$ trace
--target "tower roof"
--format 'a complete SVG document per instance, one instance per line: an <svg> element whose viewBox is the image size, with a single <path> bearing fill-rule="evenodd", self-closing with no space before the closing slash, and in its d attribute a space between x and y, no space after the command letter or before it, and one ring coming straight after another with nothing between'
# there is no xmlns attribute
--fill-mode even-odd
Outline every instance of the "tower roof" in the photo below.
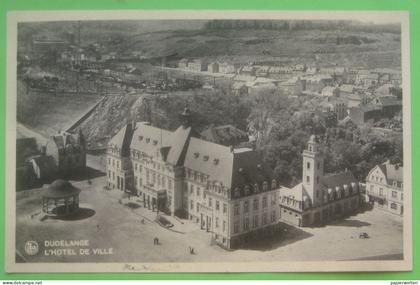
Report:
<svg viewBox="0 0 420 285"><path fill-rule="evenodd" d="M318 143L318 137L317 139L316 134L315 136L314 134L310 136L309 143Z"/></svg>

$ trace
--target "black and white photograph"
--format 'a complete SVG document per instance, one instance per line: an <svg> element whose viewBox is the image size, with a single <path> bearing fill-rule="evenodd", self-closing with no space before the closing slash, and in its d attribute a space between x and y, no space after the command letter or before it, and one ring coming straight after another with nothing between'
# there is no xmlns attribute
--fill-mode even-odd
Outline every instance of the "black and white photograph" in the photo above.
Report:
<svg viewBox="0 0 420 285"><path fill-rule="evenodd" d="M310 13L306 12L131 12L112 13L94 12L16 12L8 15L8 72L6 128L7 132L7 270L11 272L214 272L398 271L411 269L411 149L408 29L408 15L401 12Z"/></svg>

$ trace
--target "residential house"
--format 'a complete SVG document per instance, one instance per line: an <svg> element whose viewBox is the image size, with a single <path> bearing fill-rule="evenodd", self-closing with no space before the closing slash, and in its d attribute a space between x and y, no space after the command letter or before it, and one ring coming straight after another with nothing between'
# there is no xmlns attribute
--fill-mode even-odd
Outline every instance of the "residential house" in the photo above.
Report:
<svg viewBox="0 0 420 285"><path fill-rule="evenodd" d="M325 86L321 91L321 96L326 97L339 97L340 95L340 89L338 87L332 86Z"/></svg>
<svg viewBox="0 0 420 285"><path fill-rule="evenodd" d="M208 71L212 73L218 73L219 71L219 63L215 62L212 62L208 64Z"/></svg>
<svg viewBox="0 0 420 285"><path fill-rule="evenodd" d="M375 166L369 173L366 179L366 200L378 208L386 210L392 213L402 216L404 211L403 188L403 167L398 164L391 164L388 160L386 162Z"/></svg>
<svg viewBox="0 0 420 285"><path fill-rule="evenodd" d="M369 104L357 107L352 107L348 109L349 111L349 115L352 121L357 125L361 125L367 123L372 123L378 121L381 117L381 109L376 106Z"/></svg>

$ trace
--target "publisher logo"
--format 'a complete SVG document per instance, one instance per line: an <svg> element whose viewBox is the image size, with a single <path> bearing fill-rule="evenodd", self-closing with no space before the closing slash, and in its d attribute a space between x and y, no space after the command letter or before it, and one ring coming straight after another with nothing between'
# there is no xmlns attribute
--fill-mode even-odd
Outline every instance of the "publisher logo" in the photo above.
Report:
<svg viewBox="0 0 420 285"><path fill-rule="evenodd" d="M25 250L26 254L32 256L37 254L39 250L39 246L37 242L35 241L27 241L25 245Z"/></svg>

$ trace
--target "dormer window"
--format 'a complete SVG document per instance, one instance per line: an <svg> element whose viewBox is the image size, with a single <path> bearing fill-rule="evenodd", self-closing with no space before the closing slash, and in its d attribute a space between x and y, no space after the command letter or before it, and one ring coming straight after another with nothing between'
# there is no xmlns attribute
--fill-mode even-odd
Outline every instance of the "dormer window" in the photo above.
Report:
<svg viewBox="0 0 420 285"><path fill-rule="evenodd" d="M138 138L140 142L141 141L143 140L143 136L139 136Z"/></svg>
<svg viewBox="0 0 420 285"><path fill-rule="evenodd" d="M267 181L264 181L263 184L263 191L267 191L268 189L268 185Z"/></svg>
<svg viewBox="0 0 420 285"><path fill-rule="evenodd" d="M157 140L153 140L153 145L157 145L158 141Z"/></svg>
<svg viewBox="0 0 420 285"><path fill-rule="evenodd" d="M150 142L150 138L146 138L146 143L149 143Z"/></svg>
<svg viewBox="0 0 420 285"><path fill-rule="evenodd" d="M277 187L277 183L275 179L273 179L272 182L271 189L276 189Z"/></svg>
<svg viewBox="0 0 420 285"><path fill-rule="evenodd" d="M195 158L198 158L199 157L199 153L197 152L195 152L194 155Z"/></svg>
<svg viewBox="0 0 420 285"><path fill-rule="evenodd" d="M250 186L248 185L246 185L244 189L245 191L245 195L249 195L250 193Z"/></svg>
<svg viewBox="0 0 420 285"><path fill-rule="evenodd" d="M214 165L217 165L219 163L219 159L214 159L213 161Z"/></svg>
<svg viewBox="0 0 420 285"><path fill-rule="evenodd" d="M240 189L239 188L235 188L234 193L234 197L236 198L240 197Z"/></svg>
<svg viewBox="0 0 420 285"><path fill-rule="evenodd" d="M254 193L258 193L259 191L259 187L258 183L255 183L254 186Z"/></svg>
<svg viewBox="0 0 420 285"><path fill-rule="evenodd" d="M210 160L209 159L209 157L210 156L207 155L203 156L203 160L206 161Z"/></svg>

